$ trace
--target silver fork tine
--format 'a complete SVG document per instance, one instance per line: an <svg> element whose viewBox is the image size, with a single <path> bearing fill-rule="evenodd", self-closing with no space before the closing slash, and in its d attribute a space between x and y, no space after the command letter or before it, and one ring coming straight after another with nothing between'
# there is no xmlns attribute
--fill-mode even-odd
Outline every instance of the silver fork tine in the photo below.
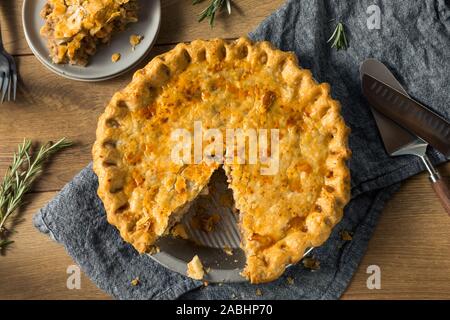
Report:
<svg viewBox="0 0 450 320"><path fill-rule="evenodd" d="M8 60L10 65L11 75L11 81L10 81L13 88L13 101L17 100L16 99L17 78L17 71L15 61L13 57L9 55L7 55Z"/></svg>
<svg viewBox="0 0 450 320"><path fill-rule="evenodd" d="M13 95L14 101L16 96L17 76L17 72L15 63L14 59L11 55L7 53L3 46L3 43L1 33L1 26L0 29L0 58L1 64L0 62L1 82L0 87L1 97L0 104L5 100L6 93L7 95L7 100L10 101L11 97L11 88L13 91Z"/></svg>
<svg viewBox="0 0 450 320"><path fill-rule="evenodd" d="M5 73L4 80L3 78L2 92L1 103L5 102L4 101L5 95L6 95L9 84L9 68Z"/></svg>
<svg viewBox="0 0 450 320"><path fill-rule="evenodd" d="M11 93L11 86L12 80L12 76L10 73L8 88L7 101L10 101Z"/></svg>
<svg viewBox="0 0 450 320"><path fill-rule="evenodd" d="M17 75L16 71L13 75L13 101L17 100L16 99L16 95L17 83Z"/></svg>
<svg viewBox="0 0 450 320"><path fill-rule="evenodd" d="M4 79L4 72L1 72L1 76L0 87L0 93L2 93L1 89L3 85ZM1 104L3 101L0 102Z"/></svg>

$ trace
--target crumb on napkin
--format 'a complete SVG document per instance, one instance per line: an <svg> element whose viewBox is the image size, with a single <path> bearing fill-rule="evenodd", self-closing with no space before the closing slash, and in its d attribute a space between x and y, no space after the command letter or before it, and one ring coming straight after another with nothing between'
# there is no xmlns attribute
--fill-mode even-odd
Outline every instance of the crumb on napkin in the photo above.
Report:
<svg viewBox="0 0 450 320"><path fill-rule="evenodd" d="M316 260L318 259L310 258L304 258L302 261L303 264L305 268L312 270L310 271L315 271L320 269L320 261Z"/></svg>
<svg viewBox="0 0 450 320"><path fill-rule="evenodd" d="M353 237L353 233L350 232L346 230L342 230L344 231L341 231L340 235L342 240L347 241L351 241Z"/></svg>
<svg viewBox="0 0 450 320"><path fill-rule="evenodd" d="M131 285L134 286L140 285L139 284L140 282L139 277L137 277L131 281Z"/></svg>

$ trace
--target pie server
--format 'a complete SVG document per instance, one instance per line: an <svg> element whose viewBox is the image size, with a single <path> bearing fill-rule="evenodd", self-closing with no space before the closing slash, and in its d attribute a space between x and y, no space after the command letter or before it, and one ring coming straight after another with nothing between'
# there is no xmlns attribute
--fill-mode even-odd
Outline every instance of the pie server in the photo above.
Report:
<svg viewBox="0 0 450 320"><path fill-rule="evenodd" d="M450 215L450 192L426 154L426 150L429 143L449 159L450 153L450 124L444 119L416 101L410 98L406 91L396 79L386 66L377 60L373 59L368 59L361 64L360 70L363 93L369 102L387 153L392 156L411 155L418 156L423 162L430 175L430 181L446 212Z"/></svg>

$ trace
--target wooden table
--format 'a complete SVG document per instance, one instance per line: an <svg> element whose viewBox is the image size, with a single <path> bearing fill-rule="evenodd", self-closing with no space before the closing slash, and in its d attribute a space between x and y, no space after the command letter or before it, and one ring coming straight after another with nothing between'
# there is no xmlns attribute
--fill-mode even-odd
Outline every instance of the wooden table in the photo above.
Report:
<svg viewBox="0 0 450 320"><path fill-rule="evenodd" d="M10 227L14 232L11 238L15 241L0 259L0 299L105 299L110 298L83 275L80 290L70 290L66 289L67 267L74 263L62 247L37 231L32 225L32 215L43 206L81 169L91 160L90 150L93 142L97 118L114 92L130 81L131 72L114 80L92 84L77 82L62 78L48 71L32 54L24 38L21 21L22 0L0 2L2 32L6 49L15 56L21 78L16 102L0 105L0 174L2 175L11 160L11 156L16 147L25 137L41 142L52 140L65 136L78 142L76 146L55 156L27 198L28 202L20 211ZM365 255L343 299L356 299L450 298L450 218L445 214L431 188L425 174L421 174L405 182L398 193L391 199L384 210ZM217 20L215 28L211 30L206 23L196 23L196 16L202 6L193 7L190 0L163 0L162 23L160 34L156 45L152 51L153 55L169 49L176 43L195 39L216 37L235 38L252 30L266 17L284 2L284 0L238 0L232 16ZM369 290L365 284L368 276L366 272L368 265L378 265L381 269L381 290ZM450 174L450 164L439 167L447 181Z"/></svg>

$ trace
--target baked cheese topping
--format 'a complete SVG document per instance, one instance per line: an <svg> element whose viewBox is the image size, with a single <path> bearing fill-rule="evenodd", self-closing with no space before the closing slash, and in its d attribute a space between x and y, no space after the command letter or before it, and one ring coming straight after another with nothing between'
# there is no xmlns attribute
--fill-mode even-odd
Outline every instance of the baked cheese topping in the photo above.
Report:
<svg viewBox="0 0 450 320"><path fill-rule="evenodd" d="M220 39L180 44L170 51L153 59L145 68L136 72L131 83L123 90L115 95L100 118L94 148L94 169L99 177L99 195L105 206L109 222L118 227L123 238L130 243L140 252L148 252L157 238L164 235L205 187L213 173L221 164L204 160L199 163L175 163L170 157L175 142L170 138L173 130L182 128L194 135L194 123L201 121L204 129L219 128L225 137L226 129L277 129L279 133L279 169L274 175L263 175L260 170L266 165L260 161L255 164L232 162L223 163L240 217L242 245L247 257L247 264L243 274L253 283L270 281L280 276L287 265L300 260L306 248L322 244L328 237L333 226L341 219L344 206L349 198L349 173L345 163L350 154L347 145L348 130L341 116L339 103L331 98L329 84L316 84L308 70L299 68L294 54L276 50L267 42L252 43L247 39L241 38L230 43Z"/></svg>

